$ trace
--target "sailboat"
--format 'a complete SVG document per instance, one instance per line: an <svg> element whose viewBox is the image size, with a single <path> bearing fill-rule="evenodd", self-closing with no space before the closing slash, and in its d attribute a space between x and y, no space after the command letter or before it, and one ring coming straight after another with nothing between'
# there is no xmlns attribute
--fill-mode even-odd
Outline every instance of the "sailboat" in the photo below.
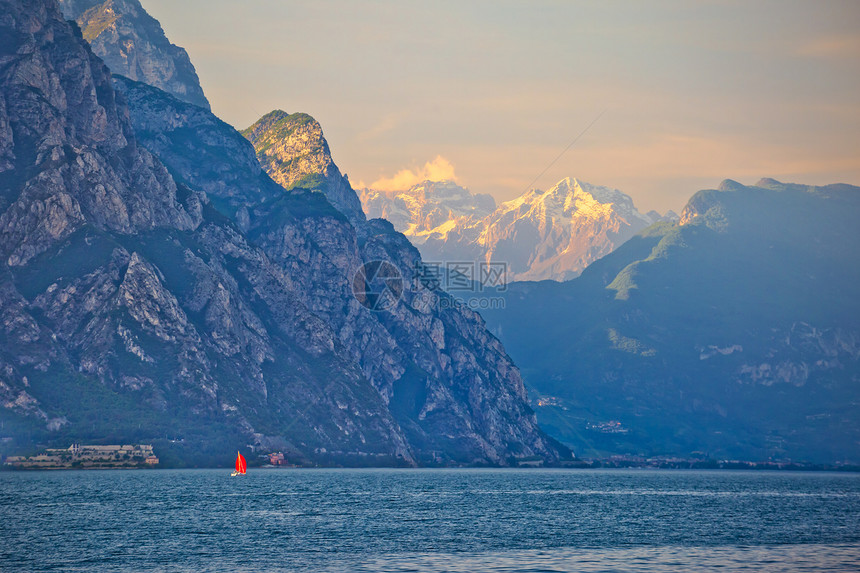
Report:
<svg viewBox="0 0 860 573"><path fill-rule="evenodd" d="M245 458L241 454L241 453L237 451L237 458L235 464L235 471L230 476L246 475L246 462Z"/></svg>

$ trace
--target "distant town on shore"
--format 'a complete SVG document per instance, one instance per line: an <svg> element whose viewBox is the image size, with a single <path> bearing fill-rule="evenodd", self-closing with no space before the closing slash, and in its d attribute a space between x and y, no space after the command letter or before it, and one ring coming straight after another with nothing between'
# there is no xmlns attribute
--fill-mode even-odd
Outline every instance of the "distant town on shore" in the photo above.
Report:
<svg viewBox="0 0 860 573"><path fill-rule="evenodd" d="M751 461L747 460L711 459L704 455L690 458L670 456L613 455L601 458L576 458L565 461L558 465L546 466L541 458L535 456L511 460L510 466L516 468L531 468L558 467L584 469L646 469L749 470L826 471L860 471L860 467L846 464L817 464L787 460ZM175 466L161 463L151 444L121 445L89 445L73 444L67 448L49 448L31 456L9 456L2 460L3 469L35 470L118 469L170 468ZM329 464L315 463L300 457L293 457L280 452L261 453L250 446L250 451L257 454L250 465L259 469L276 468L374 467L356 465L354 459L346 465L338 463L334 457ZM466 467L441 465L436 467L443 468Z"/></svg>
<svg viewBox="0 0 860 573"><path fill-rule="evenodd" d="M68 449L48 449L43 453L31 456L10 456L4 461L4 465L22 469L78 469L156 467L159 463L159 459L154 453L152 445L88 445L72 444Z"/></svg>

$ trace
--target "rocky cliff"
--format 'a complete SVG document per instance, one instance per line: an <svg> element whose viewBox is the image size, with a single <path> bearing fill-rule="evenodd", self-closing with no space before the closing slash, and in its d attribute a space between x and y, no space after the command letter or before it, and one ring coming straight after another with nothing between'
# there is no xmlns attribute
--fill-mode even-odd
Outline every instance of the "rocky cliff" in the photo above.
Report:
<svg viewBox="0 0 860 573"><path fill-rule="evenodd" d="M199 207L190 203L183 205L177 200L177 187L165 168L145 149L138 146L124 106L111 87L107 68L71 30L52 3L38 2L24 6L14 2L4 2L4 29L1 114L2 186L0 225L0 254L8 267L20 267L88 224L106 232L129 234L165 226L189 231L199 224Z"/></svg>
<svg viewBox="0 0 860 573"><path fill-rule="evenodd" d="M185 49L170 43L161 27L160 23L145 11L138 0L59 0L64 15L67 19L76 20L82 31L84 39L89 42L94 53L106 63L112 72L155 86L183 100L208 110L210 105L202 89L195 69Z"/></svg>
<svg viewBox="0 0 860 573"><path fill-rule="evenodd" d="M124 98L112 89L107 69L62 17L53 2L3 2L3 37L16 40L2 51L3 125L9 125L2 190L4 202L0 223L3 253L2 392L4 424L17 429L17 447L27 447L27 440L174 440L179 456L186 460L249 443L285 448L304 459L319 451L360 452L396 463L411 463L412 455L386 405L335 339L333 332L298 300L283 272L247 241L238 228L210 204L205 193L176 182L161 162L137 142Z"/></svg>
<svg viewBox="0 0 860 573"><path fill-rule="evenodd" d="M272 258L291 270L307 305L329 322L390 406L413 443L420 443L435 456L457 443L473 452L472 456L499 462L502 450L524 455L526 451L551 453L553 446L535 431L519 374L496 339L486 332L481 318L469 309L457 307L445 293L428 288L419 280L420 256L411 244L386 221L364 219L357 196L336 168L318 123L305 114L289 115L273 111L243 133L254 143L264 168L274 177L297 188L305 187L330 199L352 224L331 222L326 226L304 226L300 230L285 224L277 204L257 210L252 216L250 234ZM383 312L369 312L355 296L356 272L375 261L391 262L406 286L394 304ZM302 234L311 240L295 241Z"/></svg>
<svg viewBox="0 0 860 573"><path fill-rule="evenodd" d="M2 1L0 57L0 232L4 264L0 278L0 394L3 428L14 439L3 446L24 448L36 441L62 444L70 440L154 441L177 462L207 463L245 443L285 451L294 458L339 463L507 463L511 456L534 455L557 460L560 450L538 430L517 370L476 314L439 303L446 296L411 280L419 256L407 241L384 222L355 219L355 225L328 202L325 181L286 191L263 173L250 143L210 113L151 86L117 76L112 85L108 70L51 1ZM391 306L370 310L373 261L386 261L402 272Z"/></svg>

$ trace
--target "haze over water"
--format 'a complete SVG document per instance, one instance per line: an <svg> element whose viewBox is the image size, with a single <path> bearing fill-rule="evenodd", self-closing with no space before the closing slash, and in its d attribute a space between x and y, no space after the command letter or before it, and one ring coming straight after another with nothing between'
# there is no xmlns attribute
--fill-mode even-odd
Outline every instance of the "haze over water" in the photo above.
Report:
<svg viewBox="0 0 860 573"><path fill-rule="evenodd" d="M37 472L3 472L0 477L0 570L32 571L488 571L679 571L746 570L793 571L856 570L860 563L860 475L835 473L504 470L253 470L243 478L230 478L228 470Z"/></svg>

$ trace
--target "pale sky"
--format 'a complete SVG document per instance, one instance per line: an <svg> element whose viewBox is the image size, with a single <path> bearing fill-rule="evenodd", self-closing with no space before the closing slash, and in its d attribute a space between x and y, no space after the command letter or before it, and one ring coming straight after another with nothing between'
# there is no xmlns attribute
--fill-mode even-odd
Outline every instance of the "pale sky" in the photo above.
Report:
<svg viewBox="0 0 860 573"><path fill-rule="evenodd" d="M680 210L694 192L729 178L750 184L762 177L809 184L860 183L860 1L793 1L613 2L469 0L423 2L399 1L141 0L148 11L160 21L171 41L188 49L215 114L241 130L272 109L307 112L320 121L336 162L356 186L394 177L401 181L427 174L451 176L474 192L489 193L499 201L513 199L531 187L546 189L566 176L620 189L632 196L639 210ZM601 113L600 119L541 178L534 179Z"/></svg>

